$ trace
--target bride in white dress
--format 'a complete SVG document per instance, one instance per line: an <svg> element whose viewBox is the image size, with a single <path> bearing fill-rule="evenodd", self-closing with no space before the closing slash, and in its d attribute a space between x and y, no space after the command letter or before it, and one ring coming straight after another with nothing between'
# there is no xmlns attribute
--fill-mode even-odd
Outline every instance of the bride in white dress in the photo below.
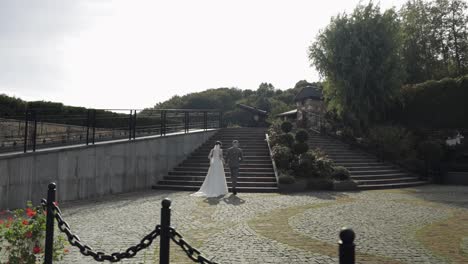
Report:
<svg viewBox="0 0 468 264"><path fill-rule="evenodd" d="M228 193L228 189L226 181L223 163L223 153L221 147L221 142L217 141L214 147L210 152L208 157L210 161L210 166L207 173L206 177L201 187L198 192L192 194L192 196L215 197L224 195Z"/></svg>

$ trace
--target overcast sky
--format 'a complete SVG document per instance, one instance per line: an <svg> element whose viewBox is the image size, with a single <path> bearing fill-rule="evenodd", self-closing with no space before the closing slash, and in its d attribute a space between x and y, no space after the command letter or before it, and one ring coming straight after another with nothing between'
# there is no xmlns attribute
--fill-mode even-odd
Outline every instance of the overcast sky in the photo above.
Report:
<svg viewBox="0 0 468 264"><path fill-rule="evenodd" d="M298 80L318 81L319 77L307 58L307 49L321 28L325 27L333 16L344 11L350 12L358 4L359 0L327 0L323 1L303 0L239 0L233 1L211 0L175 0L167 1L145 0L124 0L120 1L102 0L0 0L0 92L30 100L41 100L56 101L71 105L100 108L139 108L150 107L173 96L218 87L237 87L241 89L256 89L261 82L269 82L279 89L291 88ZM404 0L380 0L381 8L400 7Z"/></svg>

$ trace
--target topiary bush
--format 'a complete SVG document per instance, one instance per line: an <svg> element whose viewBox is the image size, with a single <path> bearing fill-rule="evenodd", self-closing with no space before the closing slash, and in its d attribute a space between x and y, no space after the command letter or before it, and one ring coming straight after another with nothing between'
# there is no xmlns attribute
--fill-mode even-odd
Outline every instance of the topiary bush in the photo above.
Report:
<svg viewBox="0 0 468 264"><path fill-rule="evenodd" d="M287 121L283 122L281 125L281 129L284 133L288 133L292 131L293 126L292 123L291 123Z"/></svg>
<svg viewBox="0 0 468 264"><path fill-rule="evenodd" d="M299 143L295 143L292 148L294 154L299 155L306 153L309 149L309 147L306 143L302 142L297 142Z"/></svg>
<svg viewBox="0 0 468 264"><path fill-rule="evenodd" d="M315 163L316 159L315 155L313 151L308 151L301 155L301 157L295 165L293 169L294 169L295 174L300 177L314 177L316 176L315 171Z"/></svg>
<svg viewBox="0 0 468 264"><path fill-rule="evenodd" d="M438 141L431 140L427 140L422 142L418 145L419 156L430 165L433 166L439 163L442 159L444 155L444 151L442 143Z"/></svg>
<svg viewBox="0 0 468 264"><path fill-rule="evenodd" d="M303 143L307 141L309 137L309 135L307 131L303 129L302 129L298 131L297 132L295 136L296 141L301 142Z"/></svg>
<svg viewBox="0 0 468 264"><path fill-rule="evenodd" d="M289 148L293 146L294 142L294 136L290 133L285 133L287 134L282 134L278 136L277 140L277 144L289 147Z"/></svg>
<svg viewBox="0 0 468 264"><path fill-rule="evenodd" d="M327 158L321 157L319 159L318 157L315 163L317 176L320 177L326 177L326 178L330 177L333 171L333 161Z"/></svg>
<svg viewBox="0 0 468 264"><path fill-rule="evenodd" d="M293 159L293 156L291 151L288 147L280 145L277 145L273 147L272 152L273 158L278 168L281 169L285 170L289 169L291 160Z"/></svg>
<svg viewBox="0 0 468 264"><path fill-rule="evenodd" d="M295 178L292 176L288 174L280 174L280 176L278 178L279 183L282 184L291 184L295 182Z"/></svg>
<svg viewBox="0 0 468 264"><path fill-rule="evenodd" d="M331 175L334 180L341 181L345 181L350 179L350 174L349 170L342 166L336 166L332 168L334 169L333 170L332 175Z"/></svg>

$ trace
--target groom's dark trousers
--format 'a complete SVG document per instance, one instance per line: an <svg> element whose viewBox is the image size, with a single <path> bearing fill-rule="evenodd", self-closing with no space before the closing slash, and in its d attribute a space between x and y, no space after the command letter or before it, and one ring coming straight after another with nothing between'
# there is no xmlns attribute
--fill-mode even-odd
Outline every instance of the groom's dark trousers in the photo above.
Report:
<svg viewBox="0 0 468 264"><path fill-rule="evenodd" d="M233 167L230 167L231 178L232 186L233 189L236 189L237 185L237 180L239 172L239 167L237 166Z"/></svg>

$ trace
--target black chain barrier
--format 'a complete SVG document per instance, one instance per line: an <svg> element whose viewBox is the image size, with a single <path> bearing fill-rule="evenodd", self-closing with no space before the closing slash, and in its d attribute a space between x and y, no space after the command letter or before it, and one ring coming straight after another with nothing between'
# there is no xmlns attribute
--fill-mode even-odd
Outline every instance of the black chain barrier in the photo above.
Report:
<svg viewBox="0 0 468 264"><path fill-rule="evenodd" d="M202 255L200 251L193 247L188 244L183 238L174 228L170 228L169 231L171 240L176 244L186 253L189 258L195 262L199 263L208 264L217 264L217 263L207 259L207 258Z"/></svg>
<svg viewBox="0 0 468 264"><path fill-rule="evenodd" d="M182 249L193 262L205 264L218 264L202 255L200 251L193 247L184 240L183 236L170 226L171 207L171 201L167 198L162 201L161 218L161 224L156 226L155 229L145 236L137 245L133 246L122 252L116 252L109 255L102 252L96 252L89 246L83 243L78 236L71 231L70 226L63 218L61 210L55 203L55 197L56 187L55 183L50 183L47 199L42 199L41 203L44 210L47 214L46 227L46 238L44 260L44 264L52 264L53 254L53 244L54 220L57 221L59 230L66 235L70 245L77 247L83 256L91 256L95 261L102 262L107 261L116 262L136 256L138 252L150 246L157 237L160 237L160 264L169 264L170 256L170 239ZM355 234L353 230L349 228L343 228L340 233L340 238L338 251L340 264L355 264Z"/></svg>
<svg viewBox="0 0 468 264"><path fill-rule="evenodd" d="M138 252L150 246L153 242L160 234L161 228L158 224L155 229L144 237L137 245L129 247L126 251L122 252L116 252L109 255L102 252L96 252L89 246L83 243L78 236L73 233L70 229L69 225L63 218L61 214L61 210L54 204L52 204L53 208L54 216L58 223L58 229L66 235L68 240L71 245L77 247L84 256L89 256L93 257L95 261L101 262L106 261L114 262L118 262L123 259L130 258L134 257ZM41 202L45 211L48 203L44 198Z"/></svg>

